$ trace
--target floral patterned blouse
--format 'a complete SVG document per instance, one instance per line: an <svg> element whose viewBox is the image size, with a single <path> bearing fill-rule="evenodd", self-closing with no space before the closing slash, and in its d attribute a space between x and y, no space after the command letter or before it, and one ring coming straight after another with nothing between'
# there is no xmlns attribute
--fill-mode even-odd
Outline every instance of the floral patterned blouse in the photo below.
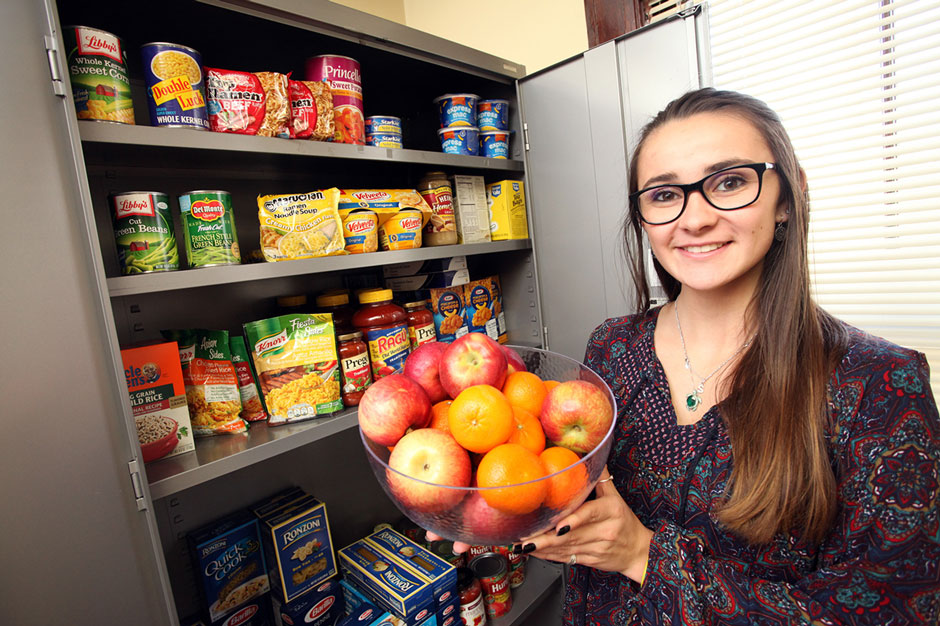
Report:
<svg viewBox="0 0 940 626"><path fill-rule="evenodd" d="M928 383L928 367L924 356L847 326L850 347L829 382L832 429L827 440L841 500L837 520L828 537L819 546L807 545L797 535L779 534L769 545L751 546L724 529L710 513L721 499L731 472L732 452L724 424L714 406L694 425L677 425L664 372L654 352L653 335L659 308L645 315L609 319L596 329L587 346L585 362L608 382L618 399L618 429L608 465L618 490L641 521L654 532L647 574L642 587L622 575L580 566L572 566L566 590L564 622L576 626L639 624L821 624L869 624L876 625L937 624L940 619L940 444L940 418Z"/></svg>

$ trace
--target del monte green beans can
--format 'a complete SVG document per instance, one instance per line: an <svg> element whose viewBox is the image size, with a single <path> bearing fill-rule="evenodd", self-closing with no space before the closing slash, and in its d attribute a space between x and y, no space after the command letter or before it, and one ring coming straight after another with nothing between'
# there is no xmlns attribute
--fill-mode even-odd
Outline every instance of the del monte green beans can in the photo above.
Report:
<svg viewBox="0 0 940 626"><path fill-rule="evenodd" d="M231 196L227 191L213 190L199 190L182 193L179 200L188 265L191 268L240 264L240 254L232 209Z"/></svg>
<svg viewBox="0 0 940 626"><path fill-rule="evenodd" d="M112 216L118 253L122 274L127 275L178 269L178 253L168 197L165 193L151 191L132 191L111 194Z"/></svg>

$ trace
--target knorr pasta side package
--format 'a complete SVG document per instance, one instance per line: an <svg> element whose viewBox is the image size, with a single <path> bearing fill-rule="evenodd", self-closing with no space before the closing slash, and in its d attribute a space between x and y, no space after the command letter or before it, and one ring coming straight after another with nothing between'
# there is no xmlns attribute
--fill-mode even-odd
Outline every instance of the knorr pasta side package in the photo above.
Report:
<svg viewBox="0 0 940 626"><path fill-rule="evenodd" d="M341 220L337 208L340 192L336 187L307 193L295 194L266 195L258 197L261 246L264 259L270 262L346 254Z"/></svg>
<svg viewBox="0 0 940 626"><path fill-rule="evenodd" d="M196 437L247 432L247 426L240 416L241 406L238 378L231 357L228 331L196 329L180 331L162 331L165 337L177 340L191 422Z"/></svg>
<svg viewBox="0 0 940 626"><path fill-rule="evenodd" d="M244 324L244 328L268 412L268 422L275 425L303 420L333 413L343 408L340 396L340 373L338 369L334 327L331 314L295 314L276 317Z"/></svg>
<svg viewBox="0 0 940 626"><path fill-rule="evenodd" d="M176 341L130 348L121 350L126 383L144 462L175 456L195 449L186 399L186 394L179 356L179 349Z"/></svg>
<svg viewBox="0 0 940 626"><path fill-rule="evenodd" d="M262 403L256 378L252 368L250 355L242 336L230 337L230 346L233 364L238 378L240 397L242 406L241 417L247 422L267 420L267 414Z"/></svg>

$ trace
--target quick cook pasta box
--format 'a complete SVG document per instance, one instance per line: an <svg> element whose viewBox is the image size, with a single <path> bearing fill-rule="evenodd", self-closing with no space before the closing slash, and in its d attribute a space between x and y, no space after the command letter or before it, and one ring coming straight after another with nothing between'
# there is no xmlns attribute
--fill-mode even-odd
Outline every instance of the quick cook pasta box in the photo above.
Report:
<svg viewBox="0 0 940 626"><path fill-rule="evenodd" d="M443 607L450 603L456 595L457 574L455 566L403 535L392 529L386 528L377 531L367 536L364 540L375 546L387 556L411 567L431 583L435 603L437 607Z"/></svg>
<svg viewBox="0 0 940 626"><path fill-rule="evenodd" d="M359 615L365 624L372 626L437 626L436 613L429 611L420 611L410 618L406 619L391 613L381 606L372 593L358 586L353 580L346 578L341 581L344 597L346 615ZM365 610L371 607L372 611ZM362 626L357 621L357 626Z"/></svg>
<svg viewBox="0 0 940 626"><path fill-rule="evenodd" d="M285 603L290 603L337 574L337 569L325 504L309 495L304 495L259 518L264 553L270 567L273 591Z"/></svg>
<svg viewBox="0 0 940 626"><path fill-rule="evenodd" d="M454 271L447 271L409 276L394 277L385 279L386 288L396 292L405 291L417 291L435 288L457 287L469 283L469 271L465 269Z"/></svg>
<svg viewBox="0 0 940 626"><path fill-rule="evenodd" d="M452 272L468 269L467 260L466 256L460 256L448 257L444 258L393 264L383 266L383 276L386 278L409 276L439 272Z"/></svg>
<svg viewBox="0 0 940 626"><path fill-rule="evenodd" d="M128 348L121 351L124 373L144 462L186 453L195 448L178 347L176 341Z"/></svg>
<svg viewBox="0 0 940 626"><path fill-rule="evenodd" d="M490 234L493 241L528 238L528 230L525 199L523 182L518 180L505 180L485 186L490 216Z"/></svg>
<svg viewBox="0 0 940 626"><path fill-rule="evenodd" d="M224 517L189 534L187 539L207 616L210 622L217 622L249 601L270 591L270 583L260 537L258 520L248 511L241 510Z"/></svg>
<svg viewBox="0 0 940 626"><path fill-rule="evenodd" d="M276 594L272 594L271 598L275 624L279 626L333 626L344 614L344 602L343 591L337 578L332 578L322 583L301 596L292 602L286 603Z"/></svg>

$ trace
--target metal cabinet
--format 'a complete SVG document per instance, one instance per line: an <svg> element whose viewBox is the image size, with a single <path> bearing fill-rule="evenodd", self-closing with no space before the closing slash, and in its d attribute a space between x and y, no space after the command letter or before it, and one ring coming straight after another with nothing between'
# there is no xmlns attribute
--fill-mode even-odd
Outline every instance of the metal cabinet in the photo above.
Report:
<svg viewBox="0 0 940 626"><path fill-rule="evenodd" d="M624 206L625 160L634 126L671 97L703 82L704 18L701 12L632 34L526 78L519 65L322 0L179 0L143 7L135 3L10 0L0 10L0 30L10 61L4 67L4 105L0 110L4 132L5 225L2 232L4 342L10 349L3 364L5 529L0 545L5 564L0 602L7 623L111 623L170 624L195 609L195 593L184 548L186 531L289 484L300 484L327 502L337 548L397 514L374 480L362 453L354 410L327 419L198 441L196 452L142 466L121 367L120 346L157 337L159 329L173 326L238 328L242 321L269 316L274 296L338 286L346 275L373 273L387 263L467 254L475 270L501 274L511 343L544 346L580 358L588 332L604 318L628 311L615 233ZM531 239L125 277L118 274L107 203L107 192L141 188L176 193L199 187L231 190L243 248L257 242L254 196L330 186L393 187L412 185L429 169L526 180ZM260 138L149 127L141 83L133 82L138 127L75 120L60 25L90 24L122 36L133 60L137 45L153 39L195 43L208 66L286 71L316 53L346 54L362 62L367 112L400 115L406 127L405 150ZM514 137L510 160L445 155L438 150L433 97L460 90L511 100ZM535 610L542 622L560 598L560 567L535 565L513 616L500 622L521 624Z"/></svg>

